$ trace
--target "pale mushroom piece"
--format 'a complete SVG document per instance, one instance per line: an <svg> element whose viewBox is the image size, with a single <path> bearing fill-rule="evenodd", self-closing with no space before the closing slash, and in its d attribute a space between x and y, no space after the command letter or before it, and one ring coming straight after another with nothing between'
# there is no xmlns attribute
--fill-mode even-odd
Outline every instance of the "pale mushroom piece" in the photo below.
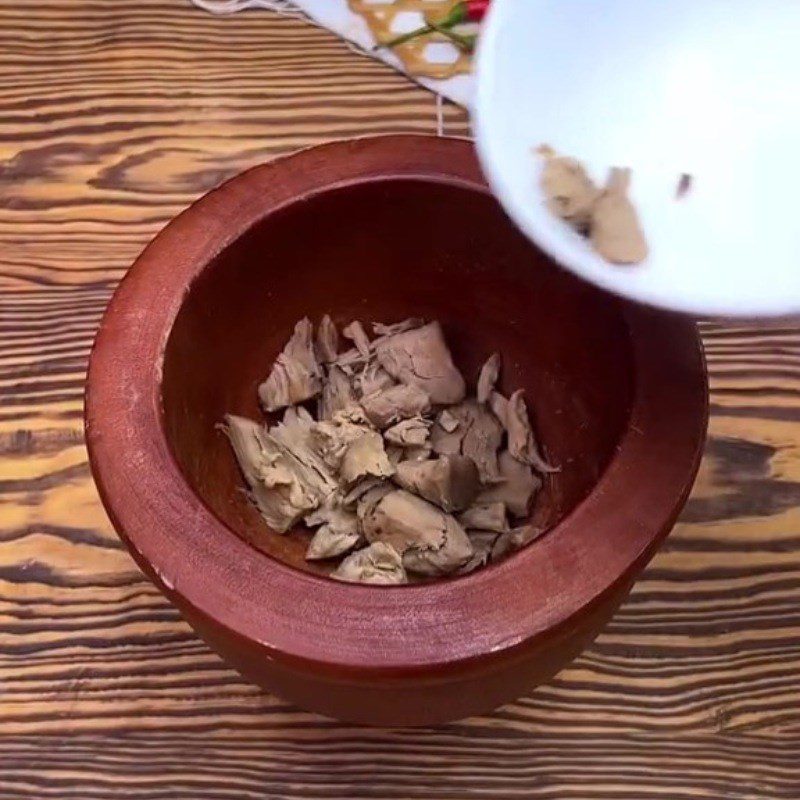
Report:
<svg viewBox="0 0 800 800"><path fill-rule="evenodd" d="M446 516L439 508L409 492L395 488L379 497L363 517L363 531L368 541L384 541L390 544L401 554L412 545L419 547L438 549L444 546L446 537Z"/></svg>
<svg viewBox="0 0 800 800"><path fill-rule="evenodd" d="M353 403L346 406L334 414L333 421L337 423L348 422L357 425L363 426L370 429L374 429L374 427L367 417L363 407L358 403Z"/></svg>
<svg viewBox="0 0 800 800"><path fill-rule="evenodd" d="M458 452L473 459L477 466L483 483L492 483L499 479L497 464L497 452L502 444L503 430L502 425L488 409L473 399L467 399L461 403L450 407L449 412L458 422L458 426L451 434L444 431L439 424L432 429L431 440L434 451L443 454Z"/></svg>
<svg viewBox="0 0 800 800"><path fill-rule="evenodd" d="M414 385L399 384L362 398L361 405L369 421L380 429L384 429L402 420L420 415L430 410L430 399L425 391Z"/></svg>
<svg viewBox="0 0 800 800"><path fill-rule="evenodd" d="M419 447L425 445L430 435L431 421L420 416L416 416L408 419L403 420L384 431L384 436L389 443L404 447Z"/></svg>
<svg viewBox="0 0 800 800"><path fill-rule="evenodd" d="M430 458L432 451L430 444L424 444L426 445L407 447L402 449L402 461L424 461Z"/></svg>
<svg viewBox="0 0 800 800"><path fill-rule="evenodd" d="M503 502L509 514L518 519L527 517L534 497L541 487L542 483L529 466L516 459L505 449L500 455L498 461L499 469L502 481L483 489L476 499L476 503L488 504L494 502Z"/></svg>
<svg viewBox="0 0 800 800"><path fill-rule="evenodd" d="M475 555L474 547L465 533L450 515L444 514L447 519L447 531L445 545L436 551L420 546L412 546L403 553L402 559L404 566L409 572L426 576L438 576L456 573L462 567Z"/></svg>
<svg viewBox="0 0 800 800"><path fill-rule="evenodd" d="M374 431L368 424L352 421L348 416L348 409L342 409L334 414L332 419L319 421L311 429L311 437L315 447L326 464L334 471L338 471L350 445L365 434L365 432Z"/></svg>
<svg viewBox="0 0 800 800"><path fill-rule="evenodd" d="M500 534L497 531L491 530L472 529L467 531L467 535L477 552L482 550L487 552L487 556Z"/></svg>
<svg viewBox="0 0 800 800"><path fill-rule="evenodd" d="M316 352L319 363L327 364L336 360L338 352L339 337L336 325L327 313L323 317L317 329L316 336Z"/></svg>
<svg viewBox="0 0 800 800"><path fill-rule="evenodd" d="M336 356L335 363L349 375L356 376L356 372L374 364L380 371L379 376L382 382L388 385L395 382L393 378L388 382L382 367L374 361L378 345L397 333L401 333L424 324L423 320L410 319L403 322L385 326L377 322L373 326L385 332L378 335L370 342L360 322L351 323L357 327L348 326L343 332L352 341L358 340L356 346ZM387 331L396 328L391 334Z"/></svg>
<svg viewBox="0 0 800 800"><path fill-rule="evenodd" d="M362 354L357 348L353 347L342 353L338 354L333 364L342 370L349 377L354 378L358 372L362 371L367 364L374 358L374 352L366 355Z"/></svg>
<svg viewBox="0 0 800 800"><path fill-rule="evenodd" d="M353 440L348 446L342 459L339 471L339 477L346 486L351 486L360 479L367 476L374 476L379 478L391 476L395 470L386 453L382 436L379 432L372 430L364 430L361 436Z"/></svg>
<svg viewBox="0 0 800 800"><path fill-rule="evenodd" d="M308 546L305 556L305 560L324 560L341 556L356 547L364 541L358 530L352 532L339 530L328 524L324 524L317 529Z"/></svg>
<svg viewBox="0 0 800 800"><path fill-rule="evenodd" d="M459 522L468 532L473 529L477 530L492 531L498 533L506 531L508 527L505 504L496 500L490 503L475 503L456 517Z"/></svg>
<svg viewBox="0 0 800 800"><path fill-rule="evenodd" d="M310 414L301 406L285 408L282 420L268 430L271 437L284 447L304 469L304 478L323 499L337 490L338 484L329 466L318 450L314 437L314 429L316 424Z"/></svg>
<svg viewBox="0 0 800 800"><path fill-rule="evenodd" d="M492 548L490 557L491 561L496 561L513 552L515 552L538 538L545 532L545 528L541 528L531 525L524 525L510 530L500 534L496 540Z"/></svg>
<svg viewBox="0 0 800 800"><path fill-rule="evenodd" d="M500 371L501 361L500 357L498 353L493 353L487 360L482 367L478 378L476 395L479 403L484 404L488 402L498 380Z"/></svg>
<svg viewBox="0 0 800 800"><path fill-rule="evenodd" d="M372 326L374 334L382 337L389 336L404 332L424 325L424 320L419 318L408 318L400 322L388 324L373 321Z"/></svg>
<svg viewBox="0 0 800 800"><path fill-rule="evenodd" d="M356 320L343 328L342 334L353 342L357 350L363 357L368 358L371 350L369 338L366 333L360 321Z"/></svg>
<svg viewBox="0 0 800 800"><path fill-rule="evenodd" d="M394 585L407 583L407 578L400 555L388 544L381 542L374 542L367 547L348 555L331 575L334 579L346 582L387 585Z"/></svg>
<svg viewBox="0 0 800 800"><path fill-rule="evenodd" d="M394 386L396 382L380 365L373 361L368 361L361 370L353 376L353 383L358 397L364 397Z"/></svg>
<svg viewBox="0 0 800 800"><path fill-rule="evenodd" d="M313 326L307 317L296 324L292 337L278 356L268 377L259 387L258 392L262 404L267 411L274 411L287 406L294 405L316 396L322 389L322 371L316 360L313 343Z"/></svg>
<svg viewBox="0 0 800 800"><path fill-rule="evenodd" d="M355 507L360 498L370 490L376 487L384 484L384 480L373 476L367 476L356 482L351 489L344 494L341 500L342 507L350 508Z"/></svg>
<svg viewBox="0 0 800 800"><path fill-rule="evenodd" d="M477 465L481 481L485 483L493 483L500 479L497 463L497 452L502 444L503 430L502 425L488 409L473 399L469 399L450 407L447 412L459 423L452 432L448 432L441 426L441 419L437 420L431 431L431 444L435 452L441 455L456 454L460 453L471 458Z"/></svg>
<svg viewBox="0 0 800 800"><path fill-rule="evenodd" d="M600 193L581 164L576 159L557 155L540 149L540 153L546 157L541 174L540 184L547 201L547 206L551 212L567 221L580 232L585 232L589 226L592 209Z"/></svg>
<svg viewBox="0 0 800 800"><path fill-rule="evenodd" d="M385 495L363 519L363 531L368 541L379 541L389 543L402 555L404 566L410 571L426 575L439 575L453 572L471 558L474 551L466 534L453 517L434 505L407 491L396 490Z"/></svg>
<svg viewBox="0 0 800 800"><path fill-rule="evenodd" d="M453 574L460 576L469 574L484 566L488 563L489 552L481 550L475 552L471 559L468 561Z"/></svg>
<svg viewBox="0 0 800 800"><path fill-rule="evenodd" d="M369 489L360 496L357 502L357 516L360 522L360 528L363 532L363 522L372 512L377 504L388 494L397 491L396 486L389 482L385 481Z"/></svg>
<svg viewBox="0 0 800 800"><path fill-rule="evenodd" d="M310 543L306 553L306 560L326 559L341 555L359 544L362 540L356 513L352 510L344 508L340 497L330 498L316 510L305 517L304 521L309 527L320 526Z"/></svg>
<svg viewBox="0 0 800 800"><path fill-rule="evenodd" d="M260 469L269 446L267 442L268 432L265 426L252 420L232 414L226 414L224 423L217 424L217 429L224 433L230 442L241 471L251 489L260 482Z"/></svg>
<svg viewBox="0 0 800 800"><path fill-rule="evenodd" d="M251 420L228 414L223 429L230 441L241 470L250 489L250 497L269 526L279 533L285 533L303 516L317 507L327 497L327 489L279 442L268 433L265 427Z"/></svg>
<svg viewBox="0 0 800 800"><path fill-rule="evenodd" d="M277 423L275 427L282 426L293 432L306 436L314 424L314 420L310 413L302 405L285 407L281 420Z"/></svg>
<svg viewBox="0 0 800 800"><path fill-rule="evenodd" d="M627 265L637 264L647 259L648 247L636 211L628 196L631 171L627 169L613 168L610 172L606 185L592 209L590 228L591 245L604 258L612 263Z"/></svg>
<svg viewBox="0 0 800 800"><path fill-rule="evenodd" d="M328 463L320 452L316 442L315 429L317 424L303 407L290 407L285 410L283 419L269 430L270 435L290 452L295 459L306 468L306 480L315 485L319 494L326 497L338 489L338 484Z"/></svg>
<svg viewBox="0 0 800 800"><path fill-rule="evenodd" d="M467 425L463 425L447 410L446 424L450 425L450 420L455 420L455 425L449 432L442 424L442 417L446 414L443 410L434 423L431 429L429 442L433 451L440 455L457 455L461 453L461 444L467 429Z"/></svg>
<svg viewBox="0 0 800 800"><path fill-rule="evenodd" d="M413 547L406 550L402 557L402 563L408 572L429 577L435 577L457 573L474 555L474 549L464 533L464 540L451 534L448 539L448 544L438 550L421 549Z"/></svg>
<svg viewBox="0 0 800 800"><path fill-rule="evenodd" d="M400 461L404 460L405 452L406 452L404 448L398 445L386 444L385 449L390 462L395 467Z"/></svg>
<svg viewBox="0 0 800 800"><path fill-rule="evenodd" d="M501 424L507 429L508 419L508 399L497 391L491 391L488 402L489 408Z"/></svg>
<svg viewBox="0 0 800 800"><path fill-rule="evenodd" d="M467 563L458 570L456 574L460 575L464 575L474 571L488 563L490 556L492 547L499 535L497 532L485 530L467 530L467 535L474 549L474 555Z"/></svg>
<svg viewBox="0 0 800 800"><path fill-rule="evenodd" d="M399 333L376 342L375 347L378 360L385 370L401 383L418 386L428 394L433 404L447 404L460 402L465 397L465 381L455 366L438 322L433 322L421 327Z"/></svg>
<svg viewBox="0 0 800 800"><path fill-rule="evenodd" d="M441 427L444 432L449 433L455 432L459 425L459 420L446 408L439 413L437 420L437 424Z"/></svg>
<svg viewBox="0 0 800 800"><path fill-rule="evenodd" d="M403 461L397 465L394 480L399 485L417 494L442 508L446 512L459 511L467 508L473 502L480 488L478 471L474 462L468 457L457 455L444 455L435 460L417 461Z"/></svg>
<svg viewBox="0 0 800 800"><path fill-rule="evenodd" d="M523 395L525 393L521 389L514 392L509 399L508 403L506 425L508 436L508 450L518 460L533 467L541 473L552 473L560 471L560 468L552 466L541 455L536 444Z"/></svg>
<svg viewBox="0 0 800 800"><path fill-rule="evenodd" d="M342 492L336 492L328 497L319 507L304 517L304 523L309 527L317 527L327 523L337 530L344 531L353 531L357 529L357 516L353 510L345 508Z"/></svg>
<svg viewBox="0 0 800 800"><path fill-rule="evenodd" d="M482 483L487 484L495 482L500 479L497 457L503 438L503 427L493 414L482 405L476 403L472 408L473 418L461 442L461 451L463 455L472 459L476 464Z"/></svg>
<svg viewBox="0 0 800 800"><path fill-rule="evenodd" d="M339 366L331 365L328 370L327 378L324 382L321 394L317 400L317 416L319 420L329 420L338 412L355 403L355 397L351 380Z"/></svg>

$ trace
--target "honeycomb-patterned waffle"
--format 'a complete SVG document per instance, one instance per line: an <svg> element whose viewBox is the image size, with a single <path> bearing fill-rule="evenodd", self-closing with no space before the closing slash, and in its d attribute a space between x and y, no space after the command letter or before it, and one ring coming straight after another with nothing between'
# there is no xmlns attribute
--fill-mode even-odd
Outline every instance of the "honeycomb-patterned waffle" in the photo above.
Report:
<svg viewBox="0 0 800 800"><path fill-rule="evenodd" d="M454 0L395 0L391 2L376 2L376 0L348 0L349 8L363 17L378 42L385 42L403 32L393 29L395 18L400 14L407 12L415 12L421 16L425 15L435 20L444 17L454 5ZM471 59L470 55L453 47L453 52L457 54L454 61L448 62L431 60L430 44L442 42L451 43L446 36L437 32L430 32L394 47L393 52L399 57L408 73L417 76L439 79L445 79L458 74L470 72L471 66Z"/></svg>

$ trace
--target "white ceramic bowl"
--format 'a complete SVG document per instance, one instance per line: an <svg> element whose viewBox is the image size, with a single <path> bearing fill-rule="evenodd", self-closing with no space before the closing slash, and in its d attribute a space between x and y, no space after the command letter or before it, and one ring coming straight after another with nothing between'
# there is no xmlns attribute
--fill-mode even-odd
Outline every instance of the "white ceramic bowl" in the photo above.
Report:
<svg viewBox="0 0 800 800"><path fill-rule="evenodd" d="M482 32L478 58L474 121L479 156L492 188L510 216L526 235L565 267L609 291L653 305L702 315L779 316L800 313L800 223L798 219L800 180L800 3L795 0L644 0L496 0ZM613 266L596 255L586 241L546 210L538 181L542 161L532 150L543 142L582 161L599 183L611 165L633 168L632 194L651 249L647 261L635 267ZM676 189L682 172L693 176L689 193L677 200Z"/></svg>

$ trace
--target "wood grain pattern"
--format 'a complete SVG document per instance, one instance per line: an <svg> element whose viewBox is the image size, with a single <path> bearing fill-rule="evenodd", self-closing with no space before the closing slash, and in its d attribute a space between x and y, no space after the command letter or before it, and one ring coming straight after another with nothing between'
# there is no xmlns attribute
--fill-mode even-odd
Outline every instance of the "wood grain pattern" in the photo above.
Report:
<svg viewBox="0 0 800 800"><path fill-rule="evenodd" d="M216 19L169 0L77 0L21 4L0 0L0 799L39 798L482 798L698 798L764 800L800 797L800 330L787 325L765 329L715 323L703 326L712 376L712 434L697 487L679 525L609 627L590 650L549 685L493 714L432 731L368 731L299 712L243 683L202 644L137 570L108 525L89 476L81 430L82 382L91 337L114 285L138 251L171 215L221 179L273 155L339 136L436 129L432 96L311 27L263 12ZM446 107L447 132L466 133L462 112Z"/></svg>

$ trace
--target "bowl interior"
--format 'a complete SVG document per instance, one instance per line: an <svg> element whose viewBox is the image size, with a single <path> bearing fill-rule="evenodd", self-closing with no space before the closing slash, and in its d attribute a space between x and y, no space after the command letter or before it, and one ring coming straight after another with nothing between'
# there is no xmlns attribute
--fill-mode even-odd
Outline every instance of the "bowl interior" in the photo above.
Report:
<svg viewBox="0 0 800 800"><path fill-rule="evenodd" d="M490 195L470 186L430 179L374 179L331 189L293 203L268 216L211 261L188 290L166 346L162 388L164 428L174 456L191 487L225 524L270 555L307 572L326 571L303 560L308 534L302 526L284 537L271 532L241 491L243 483L226 438L216 427L227 412L260 418L256 392L298 319L308 315L315 323L327 312L341 325L353 320L393 322L413 315L441 321L456 362L473 388L480 365L495 349L503 355L502 391L524 388L541 445L562 471L549 477L533 511L536 521L552 526L587 496L612 456L629 417L634 379L629 335L618 303L556 268L513 227Z"/></svg>

